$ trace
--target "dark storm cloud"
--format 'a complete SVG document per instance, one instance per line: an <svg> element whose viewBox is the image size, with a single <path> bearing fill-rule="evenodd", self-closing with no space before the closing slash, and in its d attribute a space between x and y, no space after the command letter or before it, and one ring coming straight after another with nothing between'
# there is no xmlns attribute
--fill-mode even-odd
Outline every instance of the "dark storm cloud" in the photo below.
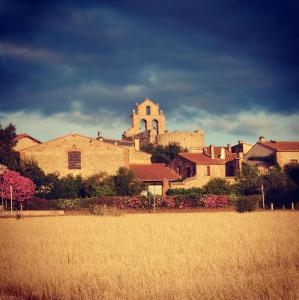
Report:
<svg viewBox="0 0 299 300"><path fill-rule="evenodd" d="M255 1L245 2L231 1L108 1L60 1L55 4L50 1L0 1L0 65L1 111L39 111L45 114L79 109L84 113L96 113L99 107L127 114L134 103L143 100L146 96L154 98L172 116L183 105L218 115L238 112L244 110L263 110L288 114L299 110L298 89L299 64L298 3L294 1Z"/></svg>

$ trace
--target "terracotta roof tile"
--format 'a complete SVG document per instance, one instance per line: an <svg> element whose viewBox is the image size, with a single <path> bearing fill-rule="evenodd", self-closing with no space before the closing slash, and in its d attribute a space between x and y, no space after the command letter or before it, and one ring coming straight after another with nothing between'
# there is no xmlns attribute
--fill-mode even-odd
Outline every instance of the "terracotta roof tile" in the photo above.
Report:
<svg viewBox="0 0 299 300"><path fill-rule="evenodd" d="M259 144L261 144L269 147L277 151L284 152L286 152L291 151L289 152L295 151L299 151L299 141L270 141L268 142L263 142Z"/></svg>
<svg viewBox="0 0 299 300"><path fill-rule="evenodd" d="M23 138L29 138L34 141L41 144L42 142L29 135L25 133L21 134L15 135L17 136L13 139L16 141L17 141Z"/></svg>
<svg viewBox="0 0 299 300"><path fill-rule="evenodd" d="M174 181L180 179L181 177L176 173L170 169L166 167L166 165L162 163L154 163L152 164L130 164L130 168L135 174L138 179L142 181L162 181L166 179L170 181Z"/></svg>
<svg viewBox="0 0 299 300"><path fill-rule="evenodd" d="M225 164L225 159L213 158L215 159L209 158L211 157L207 155L202 153L179 153L179 157L180 156L197 164L208 165L220 165Z"/></svg>
<svg viewBox="0 0 299 300"><path fill-rule="evenodd" d="M226 152L225 156L225 160L226 162L234 160L238 158L238 154L236 153Z"/></svg>

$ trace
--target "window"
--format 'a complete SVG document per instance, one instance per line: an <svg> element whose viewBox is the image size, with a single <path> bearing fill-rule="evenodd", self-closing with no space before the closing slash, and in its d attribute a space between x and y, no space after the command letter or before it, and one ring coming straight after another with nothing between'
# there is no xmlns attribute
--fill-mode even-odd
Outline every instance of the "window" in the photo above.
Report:
<svg viewBox="0 0 299 300"><path fill-rule="evenodd" d="M298 163L298 160L296 159L291 159L290 162L293 163Z"/></svg>
<svg viewBox="0 0 299 300"><path fill-rule="evenodd" d="M150 106L146 106L146 115L150 115L151 113L151 107Z"/></svg>
<svg viewBox="0 0 299 300"><path fill-rule="evenodd" d="M68 169L81 169L81 152L77 151L72 151L68 152Z"/></svg>
<svg viewBox="0 0 299 300"><path fill-rule="evenodd" d="M210 166L207 166L207 176L211 176L211 170Z"/></svg>

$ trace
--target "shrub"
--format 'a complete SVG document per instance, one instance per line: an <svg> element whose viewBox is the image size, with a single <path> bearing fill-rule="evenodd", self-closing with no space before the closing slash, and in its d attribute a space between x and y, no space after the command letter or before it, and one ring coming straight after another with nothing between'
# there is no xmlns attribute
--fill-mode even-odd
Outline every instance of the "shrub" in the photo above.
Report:
<svg viewBox="0 0 299 300"><path fill-rule="evenodd" d="M80 204L78 200L76 199L61 199L57 201L57 208L60 209L64 210L67 209L75 209L80 208Z"/></svg>
<svg viewBox="0 0 299 300"><path fill-rule="evenodd" d="M58 205L57 207L58 201L56 200L47 200L43 198L36 198L26 202L25 207L25 209L30 210L47 210L58 209Z"/></svg>
<svg viewBox="0 0 299 300"><path fill-rule="evenodd" d="M106 205L107 204L102 204L104 205L94 205L90 207L90 212L95 215L104 216L108 215L113 216L120 216L121 214L120 210L115 207L111 207Z"/></svg>
<svg viewBox="0 0 299 300"><path fill-rule="evenodd" d="M229 194L231 189L230 185L225 179L221 178L212 178L204 187L206 191L207 194L218 195L227 195Z"/></svg>
<svg viewBox="0 0 299 300"><path fill-rule="evenodd" d="M208 195L203 199L204 207L209 208L215 208L224 207L227 205L228 201L228 196L226 195Z"/></svg>
<svg viewBox="0 0 299 300"><path fill-rule="evenodd" d="M199 195L199 196L204 194L205 193L204 189L200 188L191 188L189 189L179 188L177 189L168 189L167 194L167 195L171 196L178 195L191 195L189 194L195 195Z"/></svg>
<svg viewBox="0 0 299 300"><path fill-rule="evenodd" d="M259 202L260 198L260 196L258 195L252 195L250 196L239 196L237 200L235 202L235 208L237 212L250 212L255 210L258 202Z"/></svg>

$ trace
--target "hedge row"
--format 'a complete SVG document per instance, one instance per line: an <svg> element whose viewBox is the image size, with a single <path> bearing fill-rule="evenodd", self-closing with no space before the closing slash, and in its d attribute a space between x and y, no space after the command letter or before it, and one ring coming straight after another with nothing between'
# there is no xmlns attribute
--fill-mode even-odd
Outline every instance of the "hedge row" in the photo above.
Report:
<svg viewBox="0 0 299 300"><path fill-rule="evenodd" d="M90 209L96 206L101 205L118 209L149 209L154 207L154 201L157 208L173 208L177 209L205 207L206 208L212 208L235 207L236 211L241 212L249 212L255 210L260 200L260 195L244 196L238 196L233 199L229 199L228 195L207 195L200 197L191 197L180 195L174 196L167 196L152 198L147 198L143 196L135 196L131 197L125 196L107 196L92 198L66 199L55 200L35 199L27 203L25 208L31 210L47 210L54 209L71 210Z"/></svg>
<svg viewBox="0 0 299 300"><path fill-rule="evenodd" d="M65 199L56 200L34 199L27 203L25 208L31 210L47 210L51 209L76 210L93 207L95 205L106 205L111 207L115 207L119 209L149 209L153 207L155 202L156 207L163 208L175 208L179 209L188 208L204 207L211 208L224 207L228 205L228 197L224 195L207 195L209 196L197 197L175 196L166 196L153 198L149 198L142 196L141 197L137 196L130 197L124 196L109 196L93 198Z"/></svg>

